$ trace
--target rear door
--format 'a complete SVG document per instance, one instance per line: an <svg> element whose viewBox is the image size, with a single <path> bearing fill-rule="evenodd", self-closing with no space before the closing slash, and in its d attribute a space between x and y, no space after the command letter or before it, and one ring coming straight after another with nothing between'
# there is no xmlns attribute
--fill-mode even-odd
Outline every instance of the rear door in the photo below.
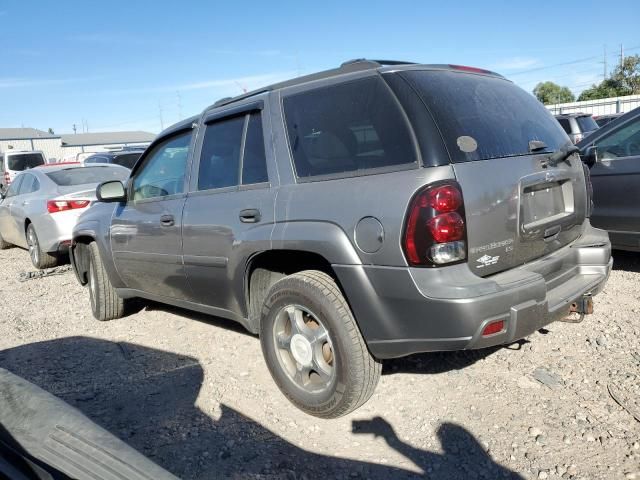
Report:
<svg viewBox="0 0 640 480"><path fill-rule="evenodd" d="M205 121L203 138L198 162L195 166L191 189L185 205L183 224L183 249L186 274L196 302L223 310L241 313L244 291L237 288L237 275L244 275L246 258L252 253L268 248L274 217L274 194L270 186L267 170L263 120L260 103L244 106L245 110L223 118L216 116Z"/></svg>
<svg viewBox="0 0 640 480"><path fill-rule="evenodd" d="M127 204L116 206L111 224L111 246L116 267L127 287L162 297L183 298L188 291L182 260L181 235L182 212L186 196L186 175L192 140L192 128L175 133L156 144L144 159L129 181Z"/></svg>
<svg viewBox="0 0 640 480"><path fill-rule="evenodd" d="M594 225L609 231L613 242L617 246L625 246L633 248L640 248L638 238L631 234L640 234L640 211L638 207L640 203L640 172L640 115L614 129L604 136L591 143L598 148L598 160L591 170L591 177L594 193L594 209L591 219Z"/></svg>
<svg viewBox="0 0 640 480"><path fill-rule="evenodd" d="M413 87L431 112L449 152L456 177L462 188L466 215L469 266L476 274L484 276L517 266L552 252L573 241L581 234L586 212L586 186L581 162L577 155L554 167L543 166L550 153L570 142L556 120L535 98L501 77L451 70L429 71L408 71L401 74Z"/></svg>
<svg viewBox="0 0 640 480"><path fill-rule="evenodd" d="M24 227L27 217L27 213L33 200L29 194L33 193L39 189L39 180L32 174L26 173L22 176L22 180L18 188L18 192L11 205L11 216L15 224L17 245L26 247L26 232Z"/></svg>

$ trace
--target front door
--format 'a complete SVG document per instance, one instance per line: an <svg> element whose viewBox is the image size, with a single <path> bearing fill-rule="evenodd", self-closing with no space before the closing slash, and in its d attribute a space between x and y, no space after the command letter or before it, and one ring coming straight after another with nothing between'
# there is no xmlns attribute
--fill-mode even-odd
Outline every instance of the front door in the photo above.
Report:
<svg viewBox="0 0 640 480"><path fill-rule="evenodd" d="M0 203L0 233L3 239L11 244L23 246L24 232L22 232L22 240L16 219L12 215L12 209L14 202L19 202L18 192L24 176L20 176L11 184L6 193L5 197Z"/></svg>
<svg viewBox="0 0 640 480"><path fill-rule="evenodd" d="M139 167L135 169L129 182L127 202L116 207L111 224L111 245L117 270L127 287L161 297L183 298L188 291L184 269L182 264L181 237L182 212L186 196L186 174L192 139L192 129L175 134L161 141L144 156Z"/></svg>
<svg viewBox="0 0 640 480"><path fill-rule="evenodd" d="M637 207L640 203L640 137L640 116L635 119L613 130L607 135L595 141L594 145L598 148L598 160L590 171L594 194L594 209L591 219L592 225L609 231L613 244L619 247L640 248L640 211Z"/></svg>
<svg viewBox="0 0 640 480"><path fill-rule="evenodd" d="M185 205L183 224L183 247L185 270L196 302L223 310L240 313L244 292L238 288L240 275L244 275L245 262L249 253L268 248L274 219L273 194L268 178L261 111L249 111L229 118L219 119L207 124L191 191Z"/></svg>

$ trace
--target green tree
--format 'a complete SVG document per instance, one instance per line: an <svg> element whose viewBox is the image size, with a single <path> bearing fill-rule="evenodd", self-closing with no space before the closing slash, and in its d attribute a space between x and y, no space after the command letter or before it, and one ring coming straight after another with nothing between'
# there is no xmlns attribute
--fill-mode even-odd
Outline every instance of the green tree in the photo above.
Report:
<svg viewBox="0 0 640 480"><path fill-rule="evenodd" d="M546 105L551 104L574 102L575 98L571 91L567 88L556 84L550 81L538 83L533 90L533 94L537 97L539 101Z"/></svg>
<svg viewBox="0 0 640 480"><path fill-rule="evenodd" d="M640 94L640 55L633 55L625 58L623 63L617 66L615 70L610 77L604 80L598 85L594 84L589 88L583 91L578 98L579 101L630 95Z"/></svg>
<svg viewBox="0 0 640 480"><path fill-rule="evenodd" d="M53 129L52 128L48 128L48 132L49 134L53 134L55 133Z"/></svg>

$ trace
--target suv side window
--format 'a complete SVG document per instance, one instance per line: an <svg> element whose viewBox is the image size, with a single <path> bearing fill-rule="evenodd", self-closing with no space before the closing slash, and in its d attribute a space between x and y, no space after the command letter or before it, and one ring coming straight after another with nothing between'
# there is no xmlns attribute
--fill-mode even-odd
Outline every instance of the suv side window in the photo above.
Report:
<svg viewBox="0 0 640 480"><path fill-rule="evenodd" d="M565 118L559 118L558 121L561 126L567 134L571 134L573 132L572 131L569 119Z"/></svg>
<svg viewBox="0 0 640 480"><path fill-rule="evenodd" d="M184 182L189 149L193 132L191 130L171 137L157 144L145 159L144 164L133 179L133 200L139 200L157 198L184 193Z"/></svg>
<svg viewBox="0 0 640 480"><path fill-rule="evenodd" d="M198 180L198 191L237 186L239 182L240 159L242 138L245 122L245 116L243 115L211 123L206 126L199 165Z"/></svg>
<svg viewBox="0 0 640 480"><path fill-rule="evenodd" d="M598 157L605 160L623 157L640 155L640 117L639 117L600 140L594 143L598 148Z"/></svg>
<svg viewBox="0 0 640 480"><path fill-rule="evenodd" d="M241 184L246 185L267 182L268 178L261 114L257 111L250 114L247 130L243 157L242 162L242 177Z"/></svg>
<svg viewBox="0 0 640 480"><path fill-rule="evenodd" d="M356 172L383 167L417 164L417 156L413 139L406 120L385 82L377 76L298 93L284 98L283 104L290 147L292 152L297 176L302 177Z"/></svg>

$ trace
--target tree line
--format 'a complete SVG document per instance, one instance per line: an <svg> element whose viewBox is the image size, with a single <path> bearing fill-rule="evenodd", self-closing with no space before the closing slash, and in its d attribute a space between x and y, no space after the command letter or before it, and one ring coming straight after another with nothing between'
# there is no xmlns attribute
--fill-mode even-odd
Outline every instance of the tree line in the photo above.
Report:
<svg viewBox="0 0 640 480"><path fill-rule="evenodd" d="M627 57L619 64L611 75L598 84L594 84L585 90L578 96L577 101L592 100L604 98L623 96L636 94L640 94L640 54ZM568 87L559 85L550 81L538 83L533 89L533 93L544 105L562 103L567 103L576 101L575 97Z"/></svg>

